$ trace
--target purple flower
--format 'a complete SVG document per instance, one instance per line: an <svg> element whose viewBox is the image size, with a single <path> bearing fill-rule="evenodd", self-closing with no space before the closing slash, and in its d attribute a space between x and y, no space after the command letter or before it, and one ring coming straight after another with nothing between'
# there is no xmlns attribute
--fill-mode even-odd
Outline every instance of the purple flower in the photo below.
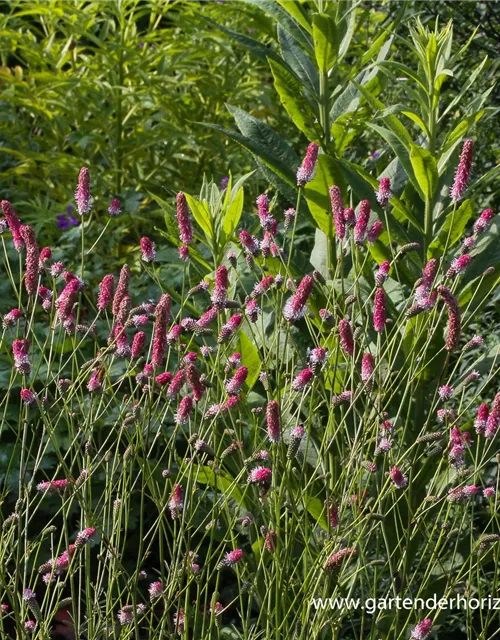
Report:
<svg viewBox="0 0 500 640"><path fill-rule="evenodd" d="M227 187L229 181L229 177L227 176L225 176L221 179L220 184L220 188L221 190L225 190Z"/></svg>

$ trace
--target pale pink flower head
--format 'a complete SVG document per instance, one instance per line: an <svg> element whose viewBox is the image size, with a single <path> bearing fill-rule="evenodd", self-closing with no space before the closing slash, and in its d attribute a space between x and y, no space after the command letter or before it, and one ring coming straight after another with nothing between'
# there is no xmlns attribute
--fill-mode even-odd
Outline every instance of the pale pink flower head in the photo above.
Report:
<svg viewBox="0 0 500 640"><path fill-rule="evenodd" d="M45 493L57 493L61 494L65 492L69 487L69 483L67 479L62 479L60 480L46 481L38 483L36 487L37 491Z"/></svg>
<svg viewBox="0 0 500 640"><path fill-rule="evenodd" d="M101 368L97 368L92 371L91 375L87 384L87 388L89 392L94 393L99 393L102 389L102 378L105 371Z"/></svg>
<svg viewBox="0 0 500 640"><path fill-rule="evenodd" d="M182 243L189 246L193 241L193 231L189 213L189 210L186 198L184 193L180 192L176 195L177 211L177 219L180 233L179 237Z"/></svg>
<svg viewBox="0 0 500 640"><path fill-rule="evenodd" d="M157 599L163 595L163 585L161 582L157 581L150 584L148 590L150 598L151 603L152 602Z"/></svg>
<svg viewBox="0 0 500 640"><path fill-rule="evenodd" d="M90 212L92 207L92 197L90 191L91 184L90 179L90 173L88 167L82 167L79 173L78 183L75 195L78 213L82 216Z"/></svg>
<svg viewBox="0 0 500 640"><path fill-rule="evenodd" d="M21 310L16 307L3 316L3 327L6 328L14 326L20 319L23 315Z"/></svg>
<svg viewBox="0 0 500 640"><path fill-rule="evenodd" d="M391 185L390 178L386 177L380 180L378 189L376 193L376 197L378 202L381 207L385 207L388 205L391 195Z"/></svg>
<svg viewBox="0 0 500 640"><path fill-rule="evenodd" d="M424 619L416 625L412 631L411 636L411 640L426 640L430 633L432 629L432 620L429 618Z"/></svg>
<svg viewBox="0 0 500 640"><path fill-rule="evenodd" d="M257 201L258 214L261 226L264 230L275 234L277 230L277 223L274 217L270 214L269 209L269 200L266 194L262 194L258 196Z"/></svg>
<svg viewBox="0 0 500 640"><path fill-rule="evenodd" d="M328 349L322 347L318 347L311 350L309 354L309 361L312 366L317 364L322 365L326 363L328 359L329 355Z"/></svg>
<svg viewBox="0 0 500 640"><path fill-rule="evenodd" d="M271 442L278 442L281 437L281 433L280 410L278 402L274 400L268 402L266 410L266 418L267 430L268 436Z"/></svg>
<svg viewBox="0 0 500 640"><path fill-rule="evenodd" d="M121 206L120 202L118 198L113 198L110 203L108 210L109 215L112 216L118 216L121 212Z"/></svg>
<svg viewBox="0 0 500 640"><path fill-rule="evenodd" d="M83 530L79 532L75 540L75 548L81 547L87 544L93 540L96 534L96 529L93 527L88 527Z"/></svg>
<svg viewBox="0 0 500 640"><path fill-rule="evenodd" d="M474 148L474 144L472 140L468 139L464 143L460 157L459 163L457 168L453 185L450 191L450 196L453 203L456 203L462 199L467 188L472 165L472 160Z"/></svg>
<svg viewBox="0 0 500 640"><path fill-rule="evenodd" d="M393 466L390 470L389 473L390 478L396 488L401 489L406 487L408 483L408 479L401 471L397 466Z"/></svg>
<svg viewBox="0 0 500 640"><path fill-rule="evenodd" d="M149 237L143 236L140 241L140 246L142 254L142 260L145 262L153 262L156 257L156 251L155 244Z"/></svg>
<svg viewBox="0 0 500 640"><path fill-rule="evenodd" d="M494 487L486 487L485 489L484 487L483 494L484 498L489 499L493 498L495 496L496 492Z"/></svg>
<svg viewBox="0 0 500 640"><path fill-rule="evenodd" d="M284 211L284 226L285 230L287 230L295 219L296 217L296 212L295 208L290 208Z"/></svg>
<svg viewBox="0 0 500 640"><path fill-rule="evenodd" d="M188 245L182 244L179 248L179 258L184 262L188 262L190 257L190 250Z"/></svg>
<svg viewBox="0 0 500 640"><path fill-rule="evenodd" d="M14 366L16 370L20 373L25 375L29 375L31 371L31 366L29 358L29 350L30 344L29 340L25 339L18 339L13 342L12 346L12 350L14 361Z"/></svg>
<svg viewBox="0 0 500 640"><path fill-rule="evenodd" d="M444 385L439 388L438 393L439 396L441 400L447 400L452 398L453 394L454 391L452 387L448 385Z"/></svg>
<svg viewBox="0 0 500 640"><path fill-rule="evenodd" d="M24 622L24 629L28 634L32 634L35 632L37 624L34 620L29 620Z"/></svg>
<svg viewBox="0 0 500 640"><path fill-rule="evenodd" d="M261 310L258 303L255 299L250 299L247 303L245 307L245 313L247 317L249 322L253 323L257 322Z"/></svg>
<svg viewBox="0 0 500 640"><path fill-rule="evenodd" d="M255 484L263 484L267 485L271 483L272 477L272 470L266 467L258 466L250 471L247 479L248 483Z"/></svg>
<svg viewBox="0 0 500 640"><path fill-rule="evenodd" d="M219 563L218 568L222 568L224 566L228 567L232 567L241 561L244 555L244 553L241 549L237 549L230 552L226 553L223 560Z"/></svg>
<svg viewBox="0 0 500 640"><path fill-rule="evenodd" d="M472 256L469 254L464 254L459 257L453 260L449 269L447 273L447 277L451 278L458 275L463 275L472 261Z"/></svg>
<svg viewBox="0 0 500 640"><path fill-rule="evenodd" d="M180 514L184 506L182 494L182 487L179 483L174 484L172 493L170 497L169 504L169 508L172 519L176 519Z"/></svg>
<svg viewBox="0 0 500 640"><path fill-rule="evenodd" d="M378 268L375 274L375 282L378 287L382 286L387 279L389 275L390 267L390 262L386 261L381 263Z"/></svg>
<svg viewBox="0 0 500 640"><path fill-rule="evenodd" d="M488 419L489 415L489 408L488 404L484 403L479 406L476 418L474 424L476 434L480 435L484 434Z"/></svg>
<svg viewBox="0 0 500 640"><path fill-rule="evenodd" d="M319 146L315 143L310 143L308 146L305 157L301 165L297 171L297 187L303 187L314 178L318 156Z"/></svg>

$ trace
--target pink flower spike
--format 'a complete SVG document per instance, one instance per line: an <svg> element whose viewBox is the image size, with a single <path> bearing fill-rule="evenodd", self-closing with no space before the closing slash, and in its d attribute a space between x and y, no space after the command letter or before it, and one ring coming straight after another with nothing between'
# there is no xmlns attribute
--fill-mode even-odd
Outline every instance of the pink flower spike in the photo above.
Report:
<svg viewBox="0 0 500 640"><path fill-rule="evenodd" d="M227 299L228 277L228 271L226 265L220 265L216 271L215 282L215 286L214 291L211 297L212 304L219 309L224 308Z"/></svg>
<svg viewBox="0 0 500 640"><path fill-rule="evenodd" d="M488 404L483 403L479 407L476 418L474 424L476 434L480 435L484 434L487 422L489 415L489 408Z"/></svg>
<svg viewBox="0 0 500 640"><path fill-rule="evenodd" d="M161 582L154 582L149 585L149 586L148 590L150 598L151 603L152 602L162 596L163 592L163 586Z"/></svg>
<svg viewBox="0 0 500 640"><path fill-rule="evenodd" d="M246 366L242 366L237 369L234 375L231 379L225 381L225 387L228 394L238 394L241 390L245 382L248 375L248 369Z"/></svg>
<svg viewBox="0 0 500 640"><path fill-rule="evenodd" d="M36 404L37 397L35 393L29 389L23 388L20 392L20 398L24 405L29 406Z"/></svg>
<svg viewBox="0 0 500 640"><path fill-rule="evenodd" d="M485 489L484 487L483 494L484 498L489 499L493 498L495 496L496 492L494 487L486 487Z"/></svg>
<svg viewBox="0 0 500 640"><path fill-rule="evenodd" d="M35 295L37 291L39 267L39 249L36 240L36 235L34 229L30 226L24 225L20 227L20 233L25 243L26 248L25 269L24 283L28 295Z"/></svg>
<svg viewBox="0 0 500 640"><path fill-rule="evenodd" d="M262 194L258 196L257 201L258 214L261 226L264 231L270 232L274 235L277 229L277 223L273 216L269 213L269 200L266 194Z"/></svg>
<svg viewBox="0 0 500 640"><path fill-rule="evenodd" d="M146 335L144 331L140 331L135 334L132 342L131 351L131 357L135 359L141 355L144 350L146 339Z"/></svg>
<svg viewBox="0 0 500 640"><path fill-rule="evenodd" d="M175 414L175 424L179 426L187 424L191 413L193 408L193 400L190 395L183 397L180 402L177 410Z"/></svg>
<svg viewBox="0 0 500 640"><path fill-rule="evenodd" d="M268 436L271 442L277 442L280 440L281 436L280 410L278 402L274 400L272 400L267 403L266 416L267 430Z"/></svg>
<svg viewBox="0 0 500 640"><path fill-rule="evenodd" d="M16 307L3 316L3 327L6 328L14 326L21 318L23 314L21 310Z"/></svg>
<svg viewBox="0 0 500 640"><path fill-rule="evenodd" d="M383 230L383 224L380 220L376 220L369 228L367 234L367 241L371 246L376 242Z"/></svg>
<svg viewBox="0 0 500 640"><path fill-rule="evenodd" d="M349 321L345 319L341 319L338 324L339 334L339 338L342 349L345 355L352 356L354 352L354 340L351 325Z"/></svg>
<svg viewBox="0 0 500 640"><path fill-rule="evenodd" d="M121 212L121 207L120 202L118 198L113 198L110 203L108 210L109 215L112 216L118 216Z"/></svg>
<svg viewBox="0 0 500 640"><path fill-rule="evenodd" d="M100 311L106 309L111 303L113 299L114 291L114 284L115 280L113 274L107 274L103 279L99 285L99 292L97 304L97 309Z"/></svg>
<svg viewBox="0 0 500 640"><path fill-rule="evenodd" d="M461 315L457 300L451 291L446 287L441 284L438 288L438 292L448 309L448 322L445 347L447 351L453 351L457 349L459 343L461 331Z"/></svg>
<svg viewBox="0 0 500 640"><path fill-rule="evenodd" d="M427 618L418 623L414 629L412 630L411 637L412 640L425 640L429 635L432 629L432 620L429 618Z"/></svg>
<svg viewBox="0 0 500 640"><path fill-rule="evenodd" d="M386 315L386 309L385 294L384 289L380 287L376 289L374 300L374 305L373 322L374 328L377 333L383 332L387 320Z"/></svg>
<svg viewBox="0 0 500 640"><path fill-rule="evenodd" d="M236 550L226 553L223 560L217 565L217 568L228 567L232 567L241 561L245 553L240 549L236 549Z"/></svg>
<svg viewBox="0 0 500 640"><path fill-rule="evenodd" d="M453 395L454 390L451 386L447 385L444 385L439 388L438 393L439 396L441 400L446 400L450 399Z"/></svg>
<svg viewBox="0 0 500 640"><path fill-rule="evenodd" d="M491 209L485 209L481 214L478 219L475 223L473 227L473 231L475 235L478 235L485 232L488 228L492 220L496 213Z"/></svg>
<svg viewBox="0 0 500 640"><path fill-rule="evenodd" d="M319 146L315 143L310 143L307 148L306 155L301 165L297 171L297 187L303 187L314 178L318 156Z"/></svg>
<svg viewBox="0 0 500 640"><path fill-rule="evenodd" d="M311 276L307 275L301 280L296 292L286 303L283 311L283 315L286 320L290 322L294 322L300 319L304 316L306 309L306 304L312 292L314 284L314 280Z"/></svg>
<svg viewBox="0 0 500 640"><path fill-rule="evenodd" d="M142 260L147 263L155 261L156 256L156 251L155 244L149 237L143 236L140 241L140 245L142 254Z"/></svg>
<svg viewBox="0 0 500 640"><path fill-rule="evenodd" d="M31 366L29 358L29 350L30 344L29 340L25 339L18 339L13 342L12 346L12 350L14 361L14 366L16 370L20 373L24 375L29 375L31 371Z"/></svg>
<svg viewBox="0 0 500 640"><path fill-rule="evenodd" d="M391 480L396 487L396 488L401 489L406 487L408 483L408 479L401 471L398 467L394 466L390 470L389 474Z"/></svg>
<svg viewBox="0 0 500 640"><path fill-rule="evenodd" d="M129 295L129 286L131 274L130 268L125 264L121 269L118 283L115 294L113 299L112 308L112 312L113 316L117 316L119 312L121 303L124 297Z"/></svg>
<svg viewBox="0 0 500 640"><path fill-rule="evenodd" d="M361 379L365 384L371 381L373 374L375 365L373 356L368 352L363 355L362 359L361 368Z"/></svg>
<svg viewBox="0 0 500 640"><path fill-rule="evenodd" d="M171 381L167 390L167 396L169 400L174 400L179 393L185 381L185 369L180 369Z"/></svg>
<svg viewBox="0 0 500 640"><path fill-rule="evenodd" d="M76 538L75 543L75 548L78 548L87 544L92 541L96 534L96 529L93 527L89 527L79 532Z"/></svg>
<svg viewBox="0 0 500 640"><path fill-rule="evenodd" d="M189 209L185 194L181 192L179 192L176 197L177 209L177 219L180 233L179 237L182 243L189 246L193 241L193 231L189 214Z"/></svg>
<svg viewBox="0 0 500 640"><path fill-rule="evenodd" d="M21 252L25 245L24 241L21 234L21 223L13 206L9 201L3 200L1 203L2 210L12 235L14 247L17 252Z"/></svg>
<svg viewBox="0 0 500 640"><path fill-rule="evenodd" d="M188 262L190 257L190 250L188 246L183 244L179 248L179 258L184 262Z"/></svg>
<svg viewBox="0 0 500 640"><path fill-rule="evenodd" d="M343 215L346 226L350 228L354 227L356 222L356 218L354 209L349 207L344 209L344 213Z"/></svg>
<svg viewBox="0 0 500 640"><path fill-rule="evenodd" d="M305 389L313 380L314 376L313 370L310 368L306 368L298 374L291 384L292 391L301 391Z"/></svg>
<svg viewBox="0 0 500 640"><path fill-rule="evenodd" d="M185 376L193 395L194 402L199 402L203 397L205 393L205 387L202 383L200 379L200 375L194 364L191 363L186 366L185 372Z"/></svg>
<svg viewBox="0 0 500 640"><path fill-rule="evenodd" d="M180 514L184 506L182 494L182 487L179 483L174 484L172 493L170 497L169 504L169 508L172 519L175 520Z"/></svg>
<svg viewBox="0 0 500 640"><path fill-rule="evenodd" d="M239 314L234 314L222 327L219 334L218 339L219 344L226 342L233 336L240 326L243 320L243 315Z"/></svg>
<svg viewBox="0 0 500 640"><path fill-rule="evenodd" d="M370 202L368 200L364 200L359 204L359 209L354 228L354 242L359 245L365 242L368 223L370 218L371 208Z"/></svg>
<svg viewBox="0 0 500 640"><path fill-rule="evenodd" d="M340 189L338 186L334 185L330 187L329 191L332 213L337 240L341 241L344 239L346 231L346 226L344 216L344 205Z"/></svg>
<svg viewBox="0 0 500 640"><path fill-rule="evenodd" d="M248 474L247 482L253 484L261 484L270 485L272 478L272 470L266 467L258 466L250 471L249 476Z"/></svg>
<svg viewBox="0 0 500 640"><path fill-rule="evenodd" d="M82 167L79 173L77 189L75 193L75 198L79 215L82 216L90 212L92 207L92 197L90 193L90 189L91 185L90 180L90 173L88 168Z"/></svg>
<svg viewBox="0 0 500 640"><path fill-rule="evenodd" d="M453 203L456 203L462 199L467 187L472 165L472 160L474 148L473 140L469 139L464 142L453 185L450 191L450 196Z"/></svg>
<svg viewBox="0 0 500 640"><path fill-rule="evenodd" d="M247 253L254 256L257 256L260 249L260 244L258 240L247 231L244 230L239 233L239 239L240 243Z"/></svg>
<svg viewBox="0 0 500 640"><path fill-rule="evenodd" d="M390 264L387 260L379 265L377 272L375 274L375 281L376 285L380 287L384 284L388 277L390 269Z"/></svg>
<svg viewBox="0 0 500 640"><path fill-rule="evenodd" d="M167 342L168 322L169 324L171 309L171 299L169 294L163 294L158 303L155 310L155 323L153 333L153 342L151 362L154 368L158 368L162 365L166 350Z"/></svg>
<svg viewBox="0 0 500 640"><path fill-rule="evenodd" d="M380 180L378 189L376 195L377 201L381 207L385 208L388 204L391 196L391 183L389 178L385 177Z"/></svg>

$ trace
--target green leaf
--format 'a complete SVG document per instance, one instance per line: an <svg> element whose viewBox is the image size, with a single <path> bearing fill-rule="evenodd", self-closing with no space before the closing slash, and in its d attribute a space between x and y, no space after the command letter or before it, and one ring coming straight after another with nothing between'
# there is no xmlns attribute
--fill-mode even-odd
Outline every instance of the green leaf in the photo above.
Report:
<svg viewBox="0 0 500 640"><path fill-rule="evenodd" d="M332 17L324 13L318 13L313 16L313 33L314 49L317 63L319 68L323 73L332 68L338 55L338 49L339 45L336 24Z"/></svg>
<svg viewBox="0 0 500 640"><path fill-rule="evenodd" d="M296 22L300 24L310 35L312 32L311 26L308 19L307 14L301 4L296 2L291 2L288 0L277 0L278 4L294 18Z"/></svg>
<svg viewBox="0 0 500 640"><path fill-rule="evenodd" d="M294 76L281 66L269 58L269 63L274 80L274 84L282 104L290 117L299 130L303 132L307 137L309 141L319 141L321 134L318 130L315 124L316 118L307 100L303 97L301 84L294 77Z"/></svg>
<svg viewBox="0 0 500 640"><path fill-rule="evenodd" d="M454 246L461 237L468 222L474 212L471 200L465 200L458 209L449 213L438 235L429 246L428 251L428 259L442 256L447 248Z"/></svg>
<svg viewBox="0 0 500 640"><path fill-rule="evenodd" d="M300 47L290 34L278 25L278 37L281 49L282 56L287 64L303 84L305 89L310 92L312 96L317 96L319 92L319 80L317 70L310 58Z"/></svg>
<svg viewBox="0 0 500 640"><path fill-rule="evenodd" d="M223 220L222 228L227 237L232 236L240 220L244 203L244 191L243 187L240 187L231 201L226 210Z"/></svg>
<svg viewBox="0 0 500 640"><path fill-rule="evenodd" d="M246 507L245 500L242 492L236 483L236 480L229 475L226 471L219 469L216 474L211 467L205 466L200 466L196 472L194 478L197 483L209 485L219 490L226 498L231 497L241 506Z"/></svg>
<svg viewBox="0 0 500 640"><path fill-rule="evenodd" d="M307 501L306 506L307 510L316 522L318 526L326 530L328 529L328 525L325 514L325 509L323 504L320 499L316 498L311 498Z"/></svg>
<svg viewBox="0 0 500 640"><path fill-rule="evenodd" d="M438 173L436 160L429 151L416 145L412 145L410 153L410 159L419 190L425 199L432 200L435 192L438 181Z"/></svg>
<svg viewBox="0 0 500 640"><path fill-rule="evenodd" d="M321 273L326 279L327 275L328 241L326 234L318 228L315 231L315 243L310 257L310 261L313 267Z"/></svg>
<svg viewBox="0 0 500 640"><path fill-rule="evenodd" d="M321 154L318 159L316 173L314 179L306 185L304 191L309 210L317 225L328 237L333 237L333 223L329 193L329 187L333 185L338 185L345 194L345 183L341 172L336 161L330 156L326 154Z"/></svg>
<svg viewBox="0 0 500 640"><path fill-rule="evenodd" d="M185 193L187 202L192 214L198 224L203 230L207 237L211 240L213 240L213 227L208 204L206 201L200 202L194 197Z"/></svg>
<svg viewBox="0 0 500 640"><path fill-rule="evenodd" d="M247 392L251 390L257 380L261 370L261 362L258 350L254 343L243 330L240 330L238 334L238 350L242 357L241 358L242 365L247 367L248 371L248 375L245 385Z"/></svg>

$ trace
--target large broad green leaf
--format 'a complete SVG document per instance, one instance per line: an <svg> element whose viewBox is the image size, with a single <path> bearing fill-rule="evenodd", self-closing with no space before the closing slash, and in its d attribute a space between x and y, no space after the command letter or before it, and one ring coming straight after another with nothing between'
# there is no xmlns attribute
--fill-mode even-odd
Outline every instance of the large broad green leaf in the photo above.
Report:
<svg viewBox="0 0 500 640"><path fill-rule="evenodd" d="M317 225L330 239L333 235L333 223L329 193L329 187L333 185L338 185L345 195L345 181L336 161L330 155L324 154L319 156L317 166L315 177L311 182L306 185L304 191L309 210Z"/></svg>
<svg viewBox="0 0 500 640"><path fill-rule="evenodd" d="M213 241L213 227L208 204L206 201L200 202L194 197L185 193L187 202L193 216L198 224L203 230L209 239Z"/></svg>
<svg viewBox="0 0 500 640"><path fill-rule="evenodd" d="M291 2L288 0L277 0L278 4L294 18L297 23L309 33L311 34L312 30L307 14L305 10L300 3L296 2Z"/></svg>
<svg viewBox="0 0 500 640"><path fill-rule="evenodd" d="M438 180L438 173L436 160L429 151L413 144L410 151L410 159L415 177L420 191L424 198L431 200L434 196Z"/></svg>
<svg viewBox="0 0 500 640"><path fill-rule="evenodd" d="M272 0L242 0L255 6L272 16L281 27L288 32L303 46L310 50L312 49L312 43L308 32L310 29L303 28L300 21L296 21L289 11L285 9L276 2Z"/></svg>
<svg viewBox="0 0 500 640"><path fill-rule="evenodd" d="M258 378L261 368L261 362L258 350L254 343L243 330L240 330L238 336L238 346L237 350L240 352L242 365L247 367L248 371L248 375L245 385L245 389L249 391L251 390Z"/></svg>
<svg viewBox="0 0 500 640"><path fill-rule="evenodd" d="M313 16L313 37L315 54L318 67L323 73L330 69L334 64L338 54L339 45L336 25L334 19L326 13L318 13Z"/></svg>
<svg viewBox="0 0 500 640"><path fill-rule="evenodd" d="M472 200L465 200L459 208L449 213L437 237L433 240L428 249L428 258L433 258L442 256L447 248L454 246L461 237L467 224L473 213Z"/></svg>
<svg viewBox="0 0 500 640"><path fill-rule="evenodd" d="M199 123L199 124L223 133L237 142L250 151L285 182L292 187L296 187L295 171L300 162L290 145L269 126L246 112L230 105L226 106L233 116L241 133L236 132L214 124Z"/></svg>
<svg viewBox="0 0 500 640"><path fill-rule="evenodd" d="M278 27L278 37L281 49L282 56L287 64L293 71L302 83L305 89L315 96L319 93L319 80L317 70L315 66L309 57L297 43L289 33L280 27Z"/></svg>
<svg viewBox="0 0 500 640"><path fill-rule="evenodd" d="M237 191L235 196L230 202L225 212L222 227L226 237L230 237L234 232L240 220L244 203L244 190L241 186Z"/></svg>
<svg viewBox="0 0 500 640"><path fill-rule="evenodd" d="M296 80L293 75L280 65L269 59L269 63L274 80L275 88L285 109L297 128L305 134L310 141L320 141L321 133L316 126L316 117L310 105L302 94L302 90L301 83Z"/></svg>

